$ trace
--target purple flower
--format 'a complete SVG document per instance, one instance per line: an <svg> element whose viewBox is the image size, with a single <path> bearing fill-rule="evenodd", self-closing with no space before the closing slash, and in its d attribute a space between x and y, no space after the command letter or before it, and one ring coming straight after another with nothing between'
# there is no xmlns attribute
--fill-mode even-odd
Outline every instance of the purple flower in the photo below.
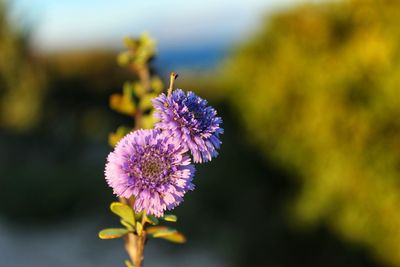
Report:
<svg viewBox="0 0 400 267"><path fill-rule="evenodd" d="M218 155L217 149L220 147L221 142L218 135L223 133L223 130L220 126L222 119L218 117L215 109L208 105L207 101L199 97L191 91L186 93L180 89L176 89L169 98L164 93L153 100L153 104L156 110L155 116L161 121L156 124L156 129L162 129L182 142L185 147L189 149L193 156L194 162L198 163L210 161L214 157Z"/></svg>
<svg viewBox="0 0 400 267"><path fill-rule="evenodd" d="M195 170L190 158L186 153L187 149L177 140L165 133L158 130L137 130L125 136L116 146L113 152L108 155L105 174L108 185L113 188L114 193L118 196L128 198L134 195L135 199L134 210L138 212L145 210L147 214L152 214L160 218L166 209L171 209L177 206L181 202L186 191L191 190L195 187L191 182Z"/></svg>

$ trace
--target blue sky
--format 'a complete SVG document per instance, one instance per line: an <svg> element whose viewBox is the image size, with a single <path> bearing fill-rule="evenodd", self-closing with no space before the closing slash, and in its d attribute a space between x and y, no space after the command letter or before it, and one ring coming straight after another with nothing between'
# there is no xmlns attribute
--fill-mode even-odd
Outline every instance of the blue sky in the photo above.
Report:
<svg viewBox="0 0 400 267"><path fill-rule="evenodd" d="M277 8L281 8L300 0L203 0L199 1L179 0L28 0L17 0L13 3L15 13L24 15L34 24L33 38L34 46L41 50L53 50L96 47L119 47L122 37L126 35L137 35L144 31L148 32L157 39L162 48L170 48L177 49L189 46L225 45L234 41L247 37L249 33L253 32L264 15Z"/></svg>

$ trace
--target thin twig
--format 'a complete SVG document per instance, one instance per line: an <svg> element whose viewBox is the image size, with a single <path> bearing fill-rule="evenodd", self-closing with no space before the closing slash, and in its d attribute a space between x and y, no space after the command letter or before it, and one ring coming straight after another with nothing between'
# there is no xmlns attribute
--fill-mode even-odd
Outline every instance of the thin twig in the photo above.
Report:
<svg viewBox="0 0 400 267"><path fill-rule="evenodd" d="M167 93L168 97L170 97L172 93L173 88L175 80L178 78L178 74L174 72L173 71L170 75L170 82L169 87Z"/></svg>

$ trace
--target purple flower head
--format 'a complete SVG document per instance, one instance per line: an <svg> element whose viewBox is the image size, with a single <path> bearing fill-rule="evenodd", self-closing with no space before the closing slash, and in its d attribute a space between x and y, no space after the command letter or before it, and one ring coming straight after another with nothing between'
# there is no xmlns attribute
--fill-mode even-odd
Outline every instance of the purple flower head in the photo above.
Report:
<svg viewBox="0 0 400 267"><path fill-rule="evenodd" d="M194 162L198 163L210 161L214 157L218 155L217 149L220 147L221 142L218 135L223 133L223 130L220 126L222 119L216 116L217 114L216 110L210 106L208 106L208 102L190 91L186 93L180 89L176 89L168 98L164 93L153 100L153 104L156 110L155 116L161 121L156 124L156 128L168 132L169 135L173 136L182 142L185 147L190 150L193 157Z"/></svg>
<svg viewBox="0 0 400 267"><path fill-rule="evenodd" d="M193 189L192 179L195 170L190 158L186 153L187 149L176 140L164 132L157 130L137 130L125 136L116 146L113 152L108 155L105 174L108 185L113 188L114 193L118 196L128 198L134 195L135 199L134 210L138 212L145 210L147 214L152 214L160 218L166 209L171 209L177 206L181 202L186 191Z"/></svg>

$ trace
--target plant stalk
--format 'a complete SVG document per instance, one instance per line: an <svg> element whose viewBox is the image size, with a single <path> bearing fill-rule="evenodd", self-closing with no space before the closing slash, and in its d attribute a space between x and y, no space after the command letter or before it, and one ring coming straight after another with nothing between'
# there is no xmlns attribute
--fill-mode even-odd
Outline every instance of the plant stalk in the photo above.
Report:
<svg viewBox="0 0 400 267"><path fill-rule="evenodd" d="M135 267L142 267L144 256L144 248L146 240L146 231L141 231L140 235L131 233L129 233L125 239L125 248L131 260ZM147 93L151 88L151 78L149 68L147 64L139 65L132 64L132 70L137 74L142 85ZM134 117L135 125L134 129L138 129L142 127L142 111L138 109L135 113ZM120 198L120 202L127 204L131 207L135 206L134 205L135 199L132 197L128 199ZM143 212L142 219L142 226L144 227L146 215L144 210Z"/></svg>
<svg viewBox="0 0 400 267"><path fill-rule="evenodd" d="M170 97L172 93L174 85L175 80L178 78L178 74L174 72L173 71L170 75L170 82L169 87L167 91L167 96Z"/></svg>
<svg viewBox="0 0 400 267"><path fill-rule="evenodd" d="M125 248L129 256L135 267L142 267L143 260L144 258L144 248L146 239L146 235L144 231L140 236L130 233L128 234L125 240Z"/></svg>

